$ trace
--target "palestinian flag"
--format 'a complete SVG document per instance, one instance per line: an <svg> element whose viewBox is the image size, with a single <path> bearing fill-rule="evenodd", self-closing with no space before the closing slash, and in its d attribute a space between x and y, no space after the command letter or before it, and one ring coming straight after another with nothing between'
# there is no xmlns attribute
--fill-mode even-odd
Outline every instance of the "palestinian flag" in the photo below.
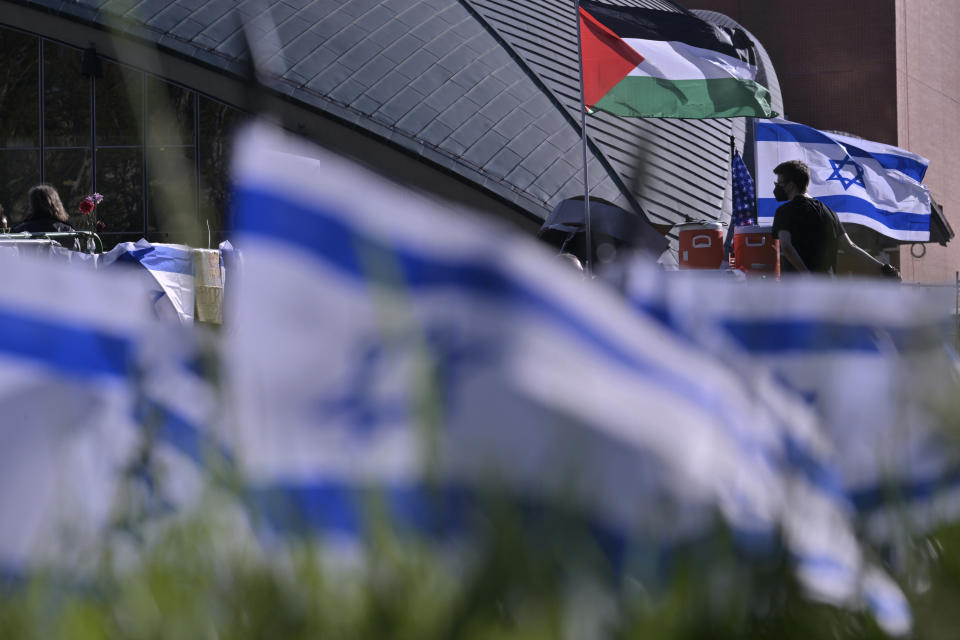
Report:
<svg viewBox="0 0 960 640"><path fill-rule="evenodd" d="M584 103L589 111L600 110L626 117L709 118L748 116L766 118L777 115L771 110L769 90L757 83L753 46L745 32L712 25L690 13L605 5L591 0L580 0L580 16Z"/></svg>

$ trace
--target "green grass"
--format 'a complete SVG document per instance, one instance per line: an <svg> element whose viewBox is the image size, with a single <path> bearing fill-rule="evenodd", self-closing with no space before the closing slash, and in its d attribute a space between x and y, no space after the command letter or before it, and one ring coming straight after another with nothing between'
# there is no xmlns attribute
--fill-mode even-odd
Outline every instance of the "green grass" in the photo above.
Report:
<svg viewBox="0 0 960 640"><path fill-rule="evenodd" d="M351 561L338 561L313 539L293 539L268 551L246 534L226 502L214 500L189 517L164 523L145 521L133 532L128 522L105 538L97 571L83 580L39 572L23 583L6 585L0 593L0 638L248 639L258 638L419 639L664 638L679 639L861 639L885 637L867 615L807 601L797 586L786 556L743 557L721 526L704 540L674 549L669 562L648 561L655 551L638 544L626 575L613 571L575 515L561 512L521 518L508 501L490 497L476 515L475 538L447 545L399 530L374 507L360 553ZM917 638L956 638L960 593L960 528L950 528L917 542L902 579L915 606Z"/></svg>

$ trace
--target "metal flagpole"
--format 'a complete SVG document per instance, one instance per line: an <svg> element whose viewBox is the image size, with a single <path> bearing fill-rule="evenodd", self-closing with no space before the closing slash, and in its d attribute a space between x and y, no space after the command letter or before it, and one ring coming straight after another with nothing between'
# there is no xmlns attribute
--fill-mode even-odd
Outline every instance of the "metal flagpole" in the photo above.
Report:
<svg viewBox="0 0 960 640"><path fill-rule="evenodd" d="M577 32L577 43L581 104L581 130L583 166L584 204L584 219L586 254L585 273L590 278L593 272L592 261L592 244L591 221L589 198L589 184L588 180L586 110L584 92L583 57L581 35L580 0L576 0L575 5Z"/></svg>

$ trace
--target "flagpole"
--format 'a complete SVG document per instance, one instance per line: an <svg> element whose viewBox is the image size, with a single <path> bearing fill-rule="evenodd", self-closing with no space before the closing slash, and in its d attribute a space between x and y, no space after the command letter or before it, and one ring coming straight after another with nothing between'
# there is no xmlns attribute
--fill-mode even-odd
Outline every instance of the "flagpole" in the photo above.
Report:
<svg viewBox="0 0 960 640"><path fill-rule="evenodd" d="M756 214L756 224L760 225L759 197L758 188L760 177L758 173L758 145L756 129L757 118L748 118L747 123L748 129L744 135L752 137L753 146L752 147L752 160L753 166L752 168L754 180L754 199ZM747 139L744 140L746 145Z"/></svg>
<svg viewBox="0 0 960 640"><path fill-rule="evenodd" d="M580 0L576 0L575 5L577 32L577 45L581 103L581 130L583 165L584 205L584 220L586 253L585 272L587 276L591 277L593 272L592 259L592 244L591 221L589 198L589 184L588 180L586 110L584 91L584 82L581 31L580 8Z"/></svg>

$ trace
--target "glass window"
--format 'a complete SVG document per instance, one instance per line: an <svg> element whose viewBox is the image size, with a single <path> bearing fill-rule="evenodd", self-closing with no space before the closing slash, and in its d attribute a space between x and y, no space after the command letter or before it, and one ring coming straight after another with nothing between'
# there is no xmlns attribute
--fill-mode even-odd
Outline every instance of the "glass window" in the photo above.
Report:
<svg viewBox="0 0 960 640"><path fill-rule="evenodd" d="M91 100L90 79L81 75L82 51L48 42L44 42L43 48L44 96L44 146L49 147L90 147L91 120Z"/></svg>
<svg viewBox="0 0 960 640"><path fill-rule="evenodd" d="M147 130L148 144L152 146L163 146L194 145L194 93L151 76L147 76Z"/></svg>
<svg viewBox="0 0 960 640"><path fill-rule="evenodd" d="M28 201L27 194L30 188L41 182L40 165L40 154L38 150L0 150L0 203L11 226L23 220L28 212Z"/></svg>
<svg viewBox="0 0 960 640"><path fill-rule="evenodd" d="M103 76L95 80L96 114L96 137L98 146L139 146L143 144L140 123L142 116L143 94L143 73L105 61L101 61Z"/></svg>
<svg viewBox="0 0 960 640"><path fill-rule="evenodd" d="M149 147L147 156L148 172L147 198L148 204L147 231L152 232L165 231L177 239L172 241L191 244L197 242L196 191L196 175L195 152L193 146L168 146L166 147Z"/></svg>
<svg viewBox="0 0 960 640"><path fill-rule="evenodd" d="M98 217L106 226L105 233L135 233L142 237L144 230L143 195L143 155L141 148L97 148L97 189L105 198L97 208Z"/></svg>
<svg viewBox="0 0 960 640"><path fill-rule="evenodd" d="M98 209L99 219L107 226L101 235L107 249L120 241L137 241L145 235L144 174L144 157L142 128L145 82L145 74L121 65L101 60L103 75L95 80L96 114L96 189L105 197Z"/></svg>
<svg viewBox="0 0 960 640"><path fill-rule="evenodd" d="M194 130L196 100L193 92L148 75L146 82L147 104L147 213L147 231L155 237L161 232L169 234L169 241L194 244L198 241L196 191L196 168Z"/></svg>
<svg viewBox="0 0 960 640"><path fill-rule="evenodd" d="M79 216L78 209L81 200L92 191L92 154L90 149L48 149L44 153L45 168L46 172L45 182L55 187L68 214L75 218Z"/></svg>
<svg viewBox="0 0 960 640"><path fill-rule="evenodd" d="M27 215L27 191L42 180L56 187L73 222L79 222L78 204L95 189L105 196L97 215L107 226L102 235L108 248L118 242L147 237L150 241L183 242L197 246L214 245L224 239L230 196L228 173L233 135L244 114L236 109L130 67L101 58L102 76L93 79L82 75L83 51L10 29L0 28L0 56L14 63L0 66L0 202L11 226Z"/></svg>
<svg viewBox="0 0 960 640"><path fill-rule="evenodd" d="M232 152L232 140L237 127L243 120L244 114L238 110L216 101L202 97L199 101L199 137L198 142L200 177L201 177L199 211L202 227L209 221L215 245L225 239L228 227L226 218L230 205L229 165Z"/></svg>
<svg viewBox="0 0 960 640"><path fill-rule="evenodd" d="M0 29L0 61L16 61L16 64L0 64L0 138L0 148L22 147L33 148L39 147L39 42L37 38L6 29Z"/></svg>
<svg viewBox="0 0 960 640"><path fill-rule="evenodd" d="M103 249L105 252L115 247L117 244L125 242L136 242L145 237L142 232L130 233L113 233L108 230L99 234L103 245ZM160 240L153 241L148 238L151 242L160 242Z"/></svg>

